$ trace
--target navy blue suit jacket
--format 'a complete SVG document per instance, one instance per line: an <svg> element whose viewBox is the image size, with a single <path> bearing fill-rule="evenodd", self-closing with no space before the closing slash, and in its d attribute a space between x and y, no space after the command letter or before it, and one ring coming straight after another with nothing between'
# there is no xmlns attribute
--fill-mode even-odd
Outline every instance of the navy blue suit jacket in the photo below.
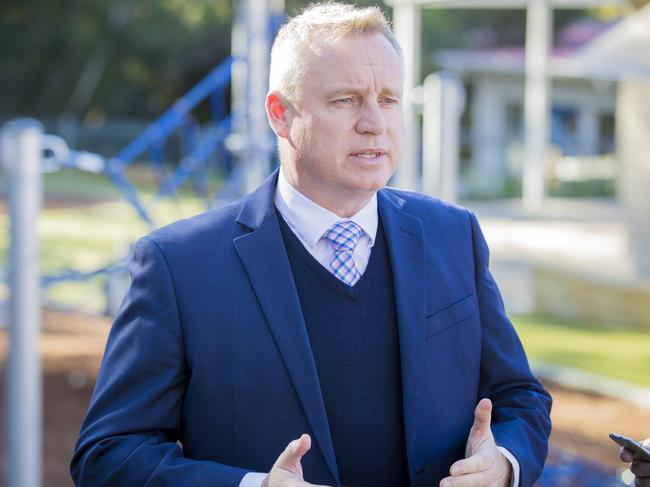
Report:
<svg viewBox="0 0 650 487"><path fill-rule="evenodd" d="M268 471L289 442L305 432L313 436L312 448L302 461L306 481L331 485L339 484L337 465L314 360L273 202L277 172L260 188L237 203L162 228L137 242L132 265L132 284L111 331L97 383L70 468L78 486L236 486L247 471ZM477 401L484 396L493 400L493 431L497 442L513 453L521 467L521 486L530 486L540 473L546 455L551 399L530 371L522 346L504 311L499 292L488 270L488 249L473 213L418 194L383 188L378 194L378 206L392 262L400 344L406 448L412 485L435 486L446 475L451 464L462 457Z"/></svg>

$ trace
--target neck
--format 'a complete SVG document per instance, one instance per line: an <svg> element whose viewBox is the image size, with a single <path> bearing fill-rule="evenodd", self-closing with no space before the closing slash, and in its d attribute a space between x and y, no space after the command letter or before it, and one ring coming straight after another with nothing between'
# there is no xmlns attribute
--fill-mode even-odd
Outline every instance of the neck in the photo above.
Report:
<svg viewBox="0 0 650 487"><path fill-rule="evenodd" d="M349 218L357 213L368 203L375 193L372 191L362 193L356 192L352 194L348 193L328 191L328 188L323 186L316 188L316 186L308 184L306 181L293 177L285 172L283 173L286 180L292 187L314 203L342 218Z"/></svg>
<svg viewBox="0 0 650 487"><path fill-rule="evenodd" d="M361 199L353 201L347 200L324 198L304 193L300 188L295 188L320 206L328 210L342 218L347 218L351 217L360 211L368 202L372 198L372 194L369 195Z"/></svg>

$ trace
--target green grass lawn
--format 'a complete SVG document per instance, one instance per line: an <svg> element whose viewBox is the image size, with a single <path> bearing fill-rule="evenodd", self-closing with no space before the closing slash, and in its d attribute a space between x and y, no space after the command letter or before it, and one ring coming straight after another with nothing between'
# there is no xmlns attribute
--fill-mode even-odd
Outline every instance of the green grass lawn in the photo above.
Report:
<svg viewBox="0 0 650 487"><path fill-rule="evenodd" d="M624 329L613 326L593 325L530 315L528 316L514 316L513 320L531 361L540 361L570 366L648 387L650 387L650 331Z"/></svg>
<svg viewBox="0 0 650 487"><path fill-rule="evenodd" d="M96 174L65 168L51 173L44 174L43 181L43 187L45 198L51 198L56 201L62 198L73 198L81 201L86 200L90 202L121 198L120 190L103 174ZM127 167L125 172L128 179L137 190L139 194L145 201L153 195L158 188L153 170L147 164L138 164ZM222 183L222 177L209 170L206 185L211 195ZM178 189L178 197L191 199L195 196L188 178ZM0 196L6 194L6 175L0 170Z"/></svg>
<svg viewBox="0 0 650 487"><path fill-rule="evenodd" d="M118 259L128 252L129 245L139 237L149 232L150 228L138 217L134 209L120 197L119 192L105 176L70 170L62 170L44 176L44 196L46 207L42 212L38 226L41 248L41 272L45 275L55 275L68 269L86 272L95 270ZM103 278L94 278L83 283L70 283L58 284L48 289L43 298L59 303L92 312L100 312L105 309L104 282ZM189 185L185 185L174 198L162 200L149 208L152 217L158 226L199 213L205 209L206 202L193 194ZM136 168L131 175L145 205L149 202L155 190L154 180L148 180L146 171ZM9 235L9 219L6 212L0 212L0 267L5 269ZM6 194L6 181L0 177L0 195ZM0 297L7 295L5 290L0 290ZM74 205L62 204L73 201Z"/></svg>

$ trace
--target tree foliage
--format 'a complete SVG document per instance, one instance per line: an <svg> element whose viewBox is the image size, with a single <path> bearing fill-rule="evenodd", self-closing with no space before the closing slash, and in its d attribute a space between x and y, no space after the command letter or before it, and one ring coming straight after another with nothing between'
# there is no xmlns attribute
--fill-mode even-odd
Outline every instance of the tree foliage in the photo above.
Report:
<svg viewBox="0 0 650 487"><path fill-rule="evenodd" d="M6 0L0 4L0 60L3 70L0 103L3 112L49 114L70 111L81 117L98 112L107 115L145 116L158 113L168 106L171 100L206 73L206 67L215 65L230 51L231 2L222 0L167 0L145 1L113 0Z"/></svg>
<svg viewBox="0 0 650 487"><path fill-rule="evenodd" d="M150 118L160 113L229 53L233 3L241 0L3 0L0 4L0 63L2 70L0 81L0 113L7 115L23 114L48 115L66 112L82 118L125 116ZM424 76L434 68L431 54L439 48L522 44L525 28L524 10L448 10L424 9L422 26L422 69ZM557 11L556 23L559 27L585 13L578 11ZM292 16L310 0L286 0L286 12ZM375 0L355 0L356 5L375 5ZM390 12L384 3L378 3L383 10ZM649 0L635 0L639 5Z"/></svg>

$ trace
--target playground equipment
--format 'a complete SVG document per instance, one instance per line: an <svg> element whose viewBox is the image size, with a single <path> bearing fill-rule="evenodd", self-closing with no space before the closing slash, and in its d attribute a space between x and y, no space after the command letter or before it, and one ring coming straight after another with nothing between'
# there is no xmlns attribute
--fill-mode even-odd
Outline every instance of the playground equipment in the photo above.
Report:
<svg viewBox="0 0 650 487"><path fill-rule="evenodd" d="M211 197L205 194L209 207L240 195L259 184L269 172L274 150L264 111L264 98L268 84L268 63L271 41L282 20L284 5L282 0L248 0L235 3L237 11L233 29L232 56L226 59L114 157L107 159L97 154L71 150L62 138L44 133L41 123L30 119L13 120L4 126L0 138L0 159L9 181L11 218L9 330L11 338L8 363L6 420L7 430L7 487L36 487L41 485L42 403L41 365L38 348L42 288L67 280L84 280L96 275L123 270L125 261L114 262L91 272L67 271L59 275L40 278L36 225L41 203L42 173L65 167L106 174L136 212L151 227L157 226L150 214L150 205L173 194L192 175L199 181L206 170L210 154L224 146L238 161L221 191ZM147 152L158 181L158 189L152 201L145 206L126 173L126 168ZM173 133L180 133L185 151L172 174L167 174L164 165L166 143ZM200 129L191 112L203 100L210 100L213 121ZM232 108L227 116L225 94L233 72Z"/></svg>
<svg viewBox="0 0 650 487"><path fill-rule="evenodd" d="M10 272L10 323L11 345L8 358L6 396L7 419L5 423L7 430L7 486L30 486L41 485L41 395L42 387L40 358L38 348L38 339L40 332L40 298L38 246L35 223L40 212L41 196L41 141L42 127L34 120L22 119L8 123L3 129L0 148L5 171L9 177L11 225L10 257L12 264ZM11 154L18 155L17 161L9 158Z"/></svg>
<svg viewBox="0 0 650 487"><path fill-rule="evenodd" d="M173 196L190 177L195 181L195 188L206 201L206 207L213 207L240 196L260 184L270 171L275 146L269 130L264 109L264 99L268 84L268 62L271 40L283 20L283 2L278 0L251 0L247 2L236 2L236 17L233 27L233 54L224 60L158 118L113 157L105 158L97 154L71 150L64 139L58 136L43 134L42 127L37 136L44 151L40 166L42 171L51 172L63 168L72 168L107 175L140 218L151 228L158 226L151 215L151 208L161 200ZM126 169L140 158L148 160L156 177L158 188L154 196L145 204L127 175ZM41 283L43 289L64 281L85 280L98 275L110 275L124 270L127 257L89 272L81 272L71 269L54 276L42 276ZM218 151L225 165L234 167L217 193L210 195L200 183L205 180L210 157ZM183 152L175 168L169 174L165 167L165 146L175 133L181 137ZM200 128L191 111L205 101L209 102L212 118ZM226 91L232 80L232 107L229 114L226 105ZM8 149L7 160L18 158L17 154Z"/></svg>

